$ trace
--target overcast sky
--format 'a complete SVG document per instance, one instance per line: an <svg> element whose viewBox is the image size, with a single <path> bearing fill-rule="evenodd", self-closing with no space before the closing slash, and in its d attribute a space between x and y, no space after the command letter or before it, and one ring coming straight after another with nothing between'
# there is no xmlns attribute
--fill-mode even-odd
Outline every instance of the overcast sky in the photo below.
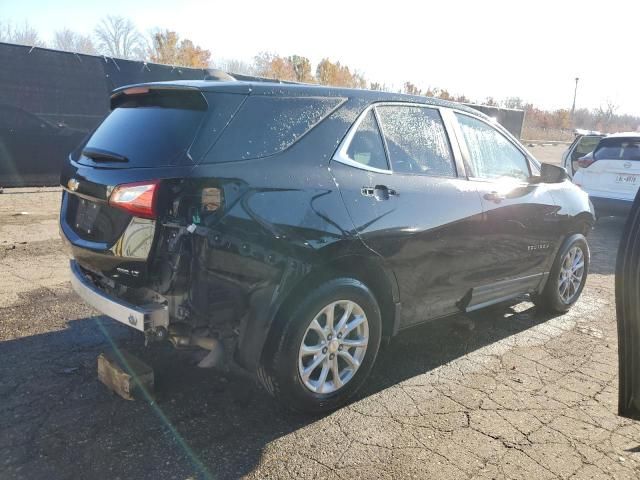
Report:
<svg viewBox="0 0 640 480"><path fill-rule="evenodd" d="M546 108L571 108L575 76L580 77L577 106L594 108L610 99L619 105L619 112L640 115L639 73L640 0L609 0L605 2L546 0L519 2L445 0L438 2L396 0L391 2L334 0L294 1L111 0L100 2L81 0L0 0L0 21L16 23L28 22L39 31L45 40L50 41L54 31L65 27L84 33L90 33L101 17L111 14L128 16L144 33L155 27L167 28L192 39L196 44L211 50L213 58L236 58L249 61L261 50L285 55L296 54L308 56L315 65L324 55L361 71L369 81L377 81L398 88L408 79L423 89L436 86L475 99L517 96Z"/></svg>

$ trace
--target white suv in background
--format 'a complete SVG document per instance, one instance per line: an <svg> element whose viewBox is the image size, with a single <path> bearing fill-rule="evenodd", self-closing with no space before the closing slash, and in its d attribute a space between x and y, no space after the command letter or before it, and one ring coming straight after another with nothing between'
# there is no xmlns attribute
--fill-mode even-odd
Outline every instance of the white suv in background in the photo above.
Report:
<svg viewBox="0 0 640 480"><path fill-rule="evenodd" d="M584 156L592 152L596 147L600 140L607 135L596 131L591 131L579 129L575 129L575 139L563 154L562 157L562 165L567 171L570 177L573 178L573 176L579 167L578 160Z"/></svg>
<svg viewBox="0 0 640 480"><path fill-rule="evenodd" d="M594 206L596 216L613 215L627 215L640 185L640 132L628 132L609 135L601 139L593 151L577 160L578 167L573 177L573 182L587 192Z"/></svg>

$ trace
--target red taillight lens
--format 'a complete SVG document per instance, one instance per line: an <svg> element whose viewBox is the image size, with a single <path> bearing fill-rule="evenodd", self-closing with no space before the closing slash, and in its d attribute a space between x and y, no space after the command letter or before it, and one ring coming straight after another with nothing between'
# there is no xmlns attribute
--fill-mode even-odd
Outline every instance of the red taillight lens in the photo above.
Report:
<svg viewBox="0 0 640 480"><path fill-rule="evenodd" d="M159 180L150 181L125 184L116 186L109 197L109 205L119 208L128 212L135 216L144 218L153 219L157 216L156 206L157 202L157 195L159 188Z"/></svg>
<svg viewBox="0 0 640 480"><path fill-rule="evenodd" d="M580 168L586 168L588 167L596 161L592 158L582 158L577 160L577 162Z"/></svg>

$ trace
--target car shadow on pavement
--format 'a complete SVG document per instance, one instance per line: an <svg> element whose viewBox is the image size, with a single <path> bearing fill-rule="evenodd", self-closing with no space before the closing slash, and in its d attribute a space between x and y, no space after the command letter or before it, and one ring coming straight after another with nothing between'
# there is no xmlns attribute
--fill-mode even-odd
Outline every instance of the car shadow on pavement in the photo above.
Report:
<svg viewBox="0 0 640 480"><path fill-rule="evenodd" d="M402 332L388 345L381 350L373 372L373 381L363 395L369 395L404 381L426 373L484 347L495 343L546 322L555 316L539 312L532 304L527 302L514 306L507 304L498 305L466 315L445 318L424 324Z"/></svg>
<svg viewBox="0 0 640 480"><path fill-rule="evenodd" d="M615 273L616 257L621 235L627 218L619 217L602 217L597 220L595 227L595 231L606 230L607 234L603 235L590 234L587 238L590 247L591 255L590 274L596 274L609 275Z"/></svg>
<svg viewBox="0 0 640 480"><path fill-rule="evenodd" d="M319 420L315 417L290 412L280 406L250 379L195 367L194 355L174 350L166 344L143 347L140 334L103 317L92 317L68 322L68 327L63 330L0 343L0 447L4 453L0 471L1 478L88 478L235 478L251 472L260 464L263 453L275 439L288 435L297 435L300 429ZM521 303L519 313L507 306L499 306L471 315L433 321L401 334L381 350L369 382L355 401L432 370L478 349L547 321L549 317L536 314L535 309ZM97 381L96 360L98 353L122 347L154 366L156 377L156 400L152 403L142 400L130 402L115 396Z"/></svg>

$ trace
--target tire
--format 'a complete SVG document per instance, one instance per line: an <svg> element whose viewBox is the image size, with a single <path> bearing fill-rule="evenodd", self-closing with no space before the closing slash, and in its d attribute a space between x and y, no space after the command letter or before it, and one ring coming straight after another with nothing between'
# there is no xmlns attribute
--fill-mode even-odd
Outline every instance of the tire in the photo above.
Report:
<svg viewBox="0 0 640 480"><path fill-rule="evenodd" d="M336 278L320 285L298 303L289 309L276 321L275 330L270 334L258 375L267 390L282 404L294 410L316 414L329 412L345 405L364 383L374 363L381 341L381 315L379 306L373 294L365 284L353 278ZM333 326L338 328L351 304L351 309L346 325L340 332L327 328L328 313L333 311L334 319ZM347 355L358 360L358 366L345 360ZM347 333L348 329L355 325L354 329ZM316 361L320 363L311 370ZM338 374L336 379L334 367ZM366 346L362 345L366 338Z"/></svg>
<svg viewBox="0 0 640 480"><path fill-rule="evenodd" d="M542 293L534 298L534 302L539 309L545 312L552 313L564 313L568 311L579 298L584 287L588 274L590 259L590 253L588 245L585 238L582 234L574 234L565 240L556 257ZM568 257L572 251L579 251L583 259L582 274L578 283L574 276L569 276L563 284L563 271L567 272L566 268L570 259Z"/></svg>

